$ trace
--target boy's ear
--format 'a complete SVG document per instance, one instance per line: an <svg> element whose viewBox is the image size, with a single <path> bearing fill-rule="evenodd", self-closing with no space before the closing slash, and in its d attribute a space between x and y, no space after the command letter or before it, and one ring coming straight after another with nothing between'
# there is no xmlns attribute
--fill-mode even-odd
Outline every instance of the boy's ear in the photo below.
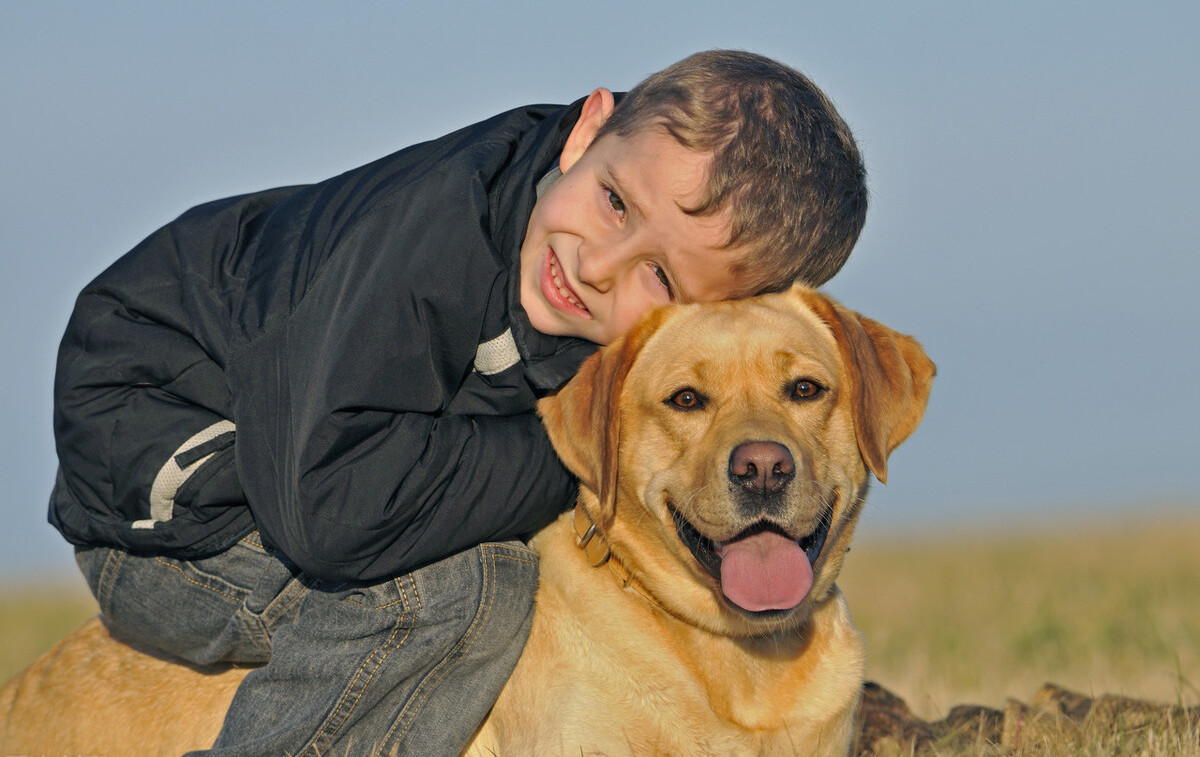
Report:
<svg viewBox="0 0 1200 757"><path fill-rule="evenodd" d="M560 170L565 173L575 164L591 144L600 128L612 113L614 106L614 98L612 92L604 88L597 88L585 99L580 116L570 133L562 151L559 162Z"/></svg>

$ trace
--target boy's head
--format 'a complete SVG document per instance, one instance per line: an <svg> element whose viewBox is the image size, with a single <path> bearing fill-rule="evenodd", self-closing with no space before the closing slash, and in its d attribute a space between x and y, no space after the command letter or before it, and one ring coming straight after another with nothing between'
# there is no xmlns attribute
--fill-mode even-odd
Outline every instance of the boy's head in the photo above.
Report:
<svg viewBox="0 0 1200 757"><path fill-rule="evenodd" d="M619 336L652 306L671 301L713 301L784 289L797 281L819 286L842 267L862 229L867 207L865 169L851 133L828 99L803 75L770 59L744 52L712 51L693 55L639 83L615 108L611 93L601 88L590 95L559 159L563 174L535 204L521 252L521 302L535 328L546 333L577 336L604 344Z"/></svg>

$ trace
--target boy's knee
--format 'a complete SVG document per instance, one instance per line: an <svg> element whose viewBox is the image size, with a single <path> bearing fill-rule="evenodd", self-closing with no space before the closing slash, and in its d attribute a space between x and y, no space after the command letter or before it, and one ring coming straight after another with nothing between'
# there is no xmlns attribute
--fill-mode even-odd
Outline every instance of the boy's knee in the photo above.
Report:
<svg viewBox="0 0 1200 757"><path fill-rule="evenodd" d="M259 559L259 576L227 568L239 567L227 552L197 562L170 558L140 556L105 547L77 549L76 560L111 632L130 643L163 652L200 665L223 661L264 663L270 654L270 637L262 619L246 611L245 604L274 561L264 553ZM291 577L282 567L277 571Z"/></svg>

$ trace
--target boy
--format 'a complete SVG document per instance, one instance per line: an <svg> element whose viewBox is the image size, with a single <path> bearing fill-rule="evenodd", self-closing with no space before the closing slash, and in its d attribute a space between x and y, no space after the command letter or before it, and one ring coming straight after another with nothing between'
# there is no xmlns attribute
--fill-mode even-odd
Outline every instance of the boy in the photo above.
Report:
<svg viewBox="0 0 1200 757"><path fill-rule="evenodd" d="M245 678L211 754L458 753L484 717L519 656L529 625L537 579L535 558L517 539L547 523L573 500L573 487L533 413L536 398L561 387L595 345L613 340L655 304L741 297L803 280L821 284L841 266L861 231L866 209L864 170L851 134L826 98L803 76L773 61L746 53L716 51L691 57L647 79L620 101L603 88L574 105L521 108L312 186L283 188L209 203L187 212L115 263L82 292L60 349L55 419L60 466L49 519L77 548L78 562L115 634L194 662L268 663Z"/></svg>

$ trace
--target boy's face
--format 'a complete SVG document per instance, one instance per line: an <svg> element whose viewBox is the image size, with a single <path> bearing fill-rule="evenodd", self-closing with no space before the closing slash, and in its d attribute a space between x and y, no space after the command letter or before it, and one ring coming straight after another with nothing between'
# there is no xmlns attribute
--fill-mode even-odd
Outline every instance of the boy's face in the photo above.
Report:
<svg viewBox="0 0 1200 757"><path fill-rule="evenodd" d="M682 209L698 205L703 195L710 156L689 151L661 129L647 128L627 137L610 135L594 142L596 131L612 110L612 94L598 89L588 100L560 158L561 177L539 199L532 212L520 255L520 302L534 327L545 334L580 337L604 345L621 335L653 307L673 301L700 302L728 299L737 290L732 268L741 255L737 248L728 248L729 220L727 212L703 217L687 215Z"/></svg>

